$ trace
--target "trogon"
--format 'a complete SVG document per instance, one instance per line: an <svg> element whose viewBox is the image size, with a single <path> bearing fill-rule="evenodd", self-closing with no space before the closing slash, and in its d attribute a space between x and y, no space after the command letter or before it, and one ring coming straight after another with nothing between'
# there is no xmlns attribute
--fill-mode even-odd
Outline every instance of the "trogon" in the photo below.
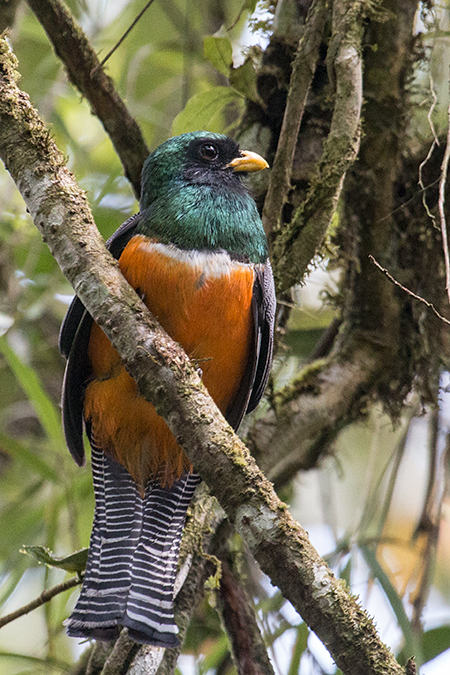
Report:
<svg viewBox="0 0 450 675"><path fill-rule="evenodd" d="M106 243L127 280L163 327L201 369L204 385L231 426L237 429L244 414L256 408L266 385L272 358L275 305L274 285L265 235L255 202L240 179L247 173L264 169L268 164L256 153L244 151L228 136L198 130L169 139L151 153L143 166L140 212L125 222ZM68 311L61 329L60 350L67 359L62 398L64 431L70 451L78 465L84 464L83 428L90 442L95 501L95 511L87 564L80 596L67 624L68 635L107 640L115 638L124 625L135 641L169 648L179 644L173 613L173 595L180 542L188 506L200 478L155 408L143 398L108 339L76 296Z"/></svg>

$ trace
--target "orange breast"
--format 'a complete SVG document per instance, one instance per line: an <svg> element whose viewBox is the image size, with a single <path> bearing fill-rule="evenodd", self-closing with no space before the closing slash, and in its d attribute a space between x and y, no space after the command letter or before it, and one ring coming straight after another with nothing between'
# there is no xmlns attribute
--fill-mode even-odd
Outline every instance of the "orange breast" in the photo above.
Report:
<svg viewBox="0 0 450 675"><path fill-rule="evenodd" d="M140 293L145 303L167 332L180 343L191 358L197 362L203 373L203 381L223 414L238 392L252 346L253 322L251 306L254 277L252 266L232 262L226 254L189 253L151 241L138 234L126 246L119 261L122 272L132 286ZM169 484L191 465L164 422L152 406L140 396L135 383L122 366L119 355L101 330L94 324L91 334L88 353L92 365L94 378L87 387L84 407L86 419L91 420L94 437L99 444L126 467L142 489L149 476L160 475L163 484Z"/></svg>

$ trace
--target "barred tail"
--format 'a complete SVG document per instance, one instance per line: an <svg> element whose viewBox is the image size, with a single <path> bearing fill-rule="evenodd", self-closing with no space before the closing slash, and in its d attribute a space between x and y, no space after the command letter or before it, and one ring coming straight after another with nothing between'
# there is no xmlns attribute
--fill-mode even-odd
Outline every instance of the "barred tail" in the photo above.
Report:
<svg viewBox="0 0 450 675"><path fill-rule="evenodd" d="M179 641L176 636L178 629L174 622L173 613L173 597L179 549L187 510L195 490L201 479L197 474L185 474L168 489L161 488L157 481L152 481L147 485L144 503L142 533L132 561L132 581L126 608L126 614L123 625L128 627L130 637L138 642L168 647L178 646Z"/></svg>
<svg viewBox="0 0 450 675"><path fill-rule="evenodd" d="M187 509L200 478L194 474L185 474L168 489L161 488L157 481L149 481L143 500L133 480L125 468L109 458L92 442L92 465L96 505L87 565L81 592L73 612L67 622L67 631L70 636L109 640L118 636L121 626L128 626L132 638L139 642L172 648L178 644L177 629L173 617L173 592L179 548Z"/></svg>

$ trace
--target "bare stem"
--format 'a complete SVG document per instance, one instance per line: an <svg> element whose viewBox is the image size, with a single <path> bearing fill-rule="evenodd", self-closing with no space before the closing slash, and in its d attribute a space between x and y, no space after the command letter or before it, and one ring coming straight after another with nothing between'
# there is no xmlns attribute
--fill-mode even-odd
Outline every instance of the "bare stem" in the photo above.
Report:
<svg viewBox="0 0 450 675"><path fill-rule="evenodd" d="M82 579L78 577L72 577L72 578L53 587L42 592L37 598L11 613L5 616L0 618L0 628L1 628L11 622L48 602L57 595L77 586L82 583Z"/></svg>
<svg viewBox="0 0 450 675"><path fill-rule="evenodd" d="M103 59L95 68L93 74L98 70L96 69L102 68L127 37L131 31L136 25L147 10L152 4L155 0L149 0L144 7L138 14L133 21L120 38L114 46Z"/></svg>
<svg viewBox="0 0 450 675"><path fill-rule="evenodd" d="M440 314L433 304L404 286L399 282L389 273L387 269L382 267L371 254L369 258L378 269L386 276L389 281L406 293L415 299L419 301L424 304L442 321L448 325L450 325L450 321Z"/></svg>

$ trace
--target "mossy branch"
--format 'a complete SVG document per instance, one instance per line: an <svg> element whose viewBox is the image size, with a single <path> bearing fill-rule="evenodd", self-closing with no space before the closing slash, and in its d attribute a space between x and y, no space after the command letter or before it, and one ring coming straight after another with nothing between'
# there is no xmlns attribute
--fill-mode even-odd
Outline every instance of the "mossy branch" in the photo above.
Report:
<svg viewBox="0 0 450 675"><path fill-rule="evenodd" d="M119 272L117 264L106 249L94 223L85 197L62 162L62 157L26 95L18 89L16 65L5 39L0 39L0 155L17 185L38 228L64 273L93 317L118 350L128 371L133 375L143 396L154 405L215 495L261 567L324 643L341 669L353 675L399 674L403 672L390 651L381 641L371 620L345 586L337 580L309 542L307 534L292 517L254 461L248 450L227 424L205 389L197 372L182 350L159 326L140 299Z"/></svg>
<svg viewBox="0 0 450 675"><path fill-rule="evenodd" d="M325 142L323 153L305 200L295 212L291 222L280 232L274 243L275 273L278 289L282 292L301 280L323 240L335 211L346 172L357 156L360 139L360 120L362 101L362 74L361 43L363 19L370 3L365 3L360 0L336 0L333 4L333 34L329 52L335 54L333 66L336 82L335 105L329 134Z"/></svg>
<svg viewBox="0 0 450 675"><path fill-rule="evenodd" d="M263 207L263 221L266 234L270 237L272 233L279 229L282 209L290 187L292 165L299 131L308 93L315 71L319 54L319 49L328 12L328 3L324 0L315 0L310 7L293 65L285 111L276 153L271 172L270 181Z"/></svg>

